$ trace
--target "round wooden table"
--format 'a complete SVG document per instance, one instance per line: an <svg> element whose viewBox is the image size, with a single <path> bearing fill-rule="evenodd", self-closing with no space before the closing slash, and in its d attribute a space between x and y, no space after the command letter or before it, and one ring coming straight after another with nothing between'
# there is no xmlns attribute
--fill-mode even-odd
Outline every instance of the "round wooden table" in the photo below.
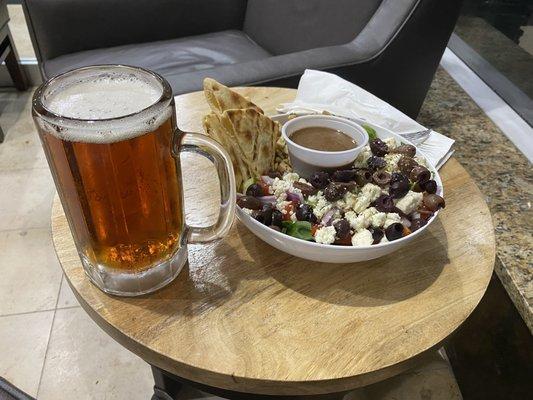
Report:
<svg viewBox="0 0 533 400"><path fill-rule="evenodd" d="M70 286L82 306L95 322L118 342L151 364L179 378L217 389L246 393L263 395L314 395L343 392L388 378L409 368L438 346L461 325L482 298L490 279L495 258L495 241L491 217L482 195L467 172L452 157L441 170L447 206L424 235L408 246L389 256L368 262L353 264L326 264L311 262L282 253L261 241L236 220L228 236L224 239L210 244L189 246L189 263L173 283L153 294L135 298L123 298L106 295L94 286L84 274L60 202L56 199L53 207L52 230L55 247ZM212 219L217 206L218 197L205 194L215 192L214 170L199 159L182 159L188 215L193 217L195 223ZM201 119L209 111L201 92L176 97L178 122L182 130L202 132ZM269 114L275 113L275 105L294 98L295 90L275 88L241 88L240 92L249 97Z"/></svg>

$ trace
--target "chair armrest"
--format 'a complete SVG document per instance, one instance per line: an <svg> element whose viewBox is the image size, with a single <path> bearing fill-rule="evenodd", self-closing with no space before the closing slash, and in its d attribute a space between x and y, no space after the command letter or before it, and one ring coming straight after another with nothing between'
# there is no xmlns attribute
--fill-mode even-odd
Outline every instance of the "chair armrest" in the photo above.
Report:
<svg viewBox="0 0 533 400"><path fill-rule="evenodd" d="M224 30L242 28L247 0L69 0L24 0L24 9L33 43L40 61L51 59L61 55L85 50L183 37Z"/></svg>

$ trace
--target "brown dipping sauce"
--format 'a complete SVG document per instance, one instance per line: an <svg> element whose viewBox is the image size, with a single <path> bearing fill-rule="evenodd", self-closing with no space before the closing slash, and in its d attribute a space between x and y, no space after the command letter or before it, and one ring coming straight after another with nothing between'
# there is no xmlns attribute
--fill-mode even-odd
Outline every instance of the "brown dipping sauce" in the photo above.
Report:
<svg viewBox="0 0 533 400"><path fill-rule="evenodd" d="M325 127L308 127L295 131L290 135L290 139L295 143L304 147L315 150L332 152L349 150L357 147L356 141L351 137L341 131Z"/></svg>

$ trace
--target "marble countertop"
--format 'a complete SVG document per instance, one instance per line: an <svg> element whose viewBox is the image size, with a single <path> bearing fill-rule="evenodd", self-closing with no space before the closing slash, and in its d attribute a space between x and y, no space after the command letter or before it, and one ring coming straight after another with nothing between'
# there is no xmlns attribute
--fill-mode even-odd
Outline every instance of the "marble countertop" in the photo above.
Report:
<svg viewBox="0 0 533 400"><path fill-rule="evenodd" d="M491 211L496 232L497 258L495 270L515 305L532 333L533 331L533 237L532 233L533 215L531 206L533 189L532 169L530 163L450 76L443 70L439 68L418 118L420 123L456 140L454 155L474 178L483 194Z"/></svg>

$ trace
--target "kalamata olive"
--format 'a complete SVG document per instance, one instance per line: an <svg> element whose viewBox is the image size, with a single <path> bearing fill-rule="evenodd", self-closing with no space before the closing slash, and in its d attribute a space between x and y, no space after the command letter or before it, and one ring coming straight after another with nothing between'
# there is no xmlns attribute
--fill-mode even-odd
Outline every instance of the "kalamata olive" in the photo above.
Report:
<svg viewBox="0 0 533 400"><path fill-rule="evenodd" d="M317 219L313 212L313 210L311 206L307 204L301 204L297 209L295 213L295 215L298 221L308 221L312 223L316 223Z"/></svg>
<svg viewBox="0 0 533 400"><path fill-rule="evenodd" d="M384 235L384 231L379 228L374 228L372 232L373 242L373 244L377 244L380 242Z"/></svg>
<svg viewBox="0 0 533 400"><path fill-rule="evenodd" d="M429 180L425 182L421 185L421 187L422 189L429 194L435 194L437 190L437 184L435 180Z"/></svg>
<svg viewBox="0 0 533 400"><path fill-rule="evenodd" d="M430 219L434 214L434 212L429 210L423 203L422 206L419 207L417 211L420 215L420 218L426 220L426 221Z"/></svg>
<svg viewBox="0 0 533 400"><path fill-rule="evenodd" d="M386 143L384 143L381 139L377 138L375 139L370 140L369 145L372 152L375 156L382 157L388 153L389 149Z"/></svg>
<svg viewBox="0 0 533 400"><path fill-rule="evenodd" d="M312 174L309 179L310 184L317 189L323 189L327 186L330 181L328 173L320 171Z"/></svg>
<svg viewBox="0 0 533 400"><path fill-rule="evenodd" d="M423 192L424 190L421 185L417 182L416 182L412 185L411 190L414 192Z"/></svg>
<svg viewBox="0 0 533 400"><path fill-rule="evenodd" d="M259 210L262 208L262 204L257 198L250 196L242 196L237 199L237 203L239 207L244 208L255 210Z"/></svg>
<svg viewBox="0 0 533 400"><path fill-rule="evenodd" d="M262 186L257 183L255 183L248 186L248 188L246 190L246 194L247 196L260 197L264 195Z"/></svg>
<svg viewBox="0 0 533 400"><path fill-rule="evenodd" d="M430 178L431 174L429 170L423 166L419 165L416 165L411 171L409 176L411 181L421 183L427 182Z"/></svg>
<svg viewBox="0 0 533 400"><path fill-rule="evenodd" d="M341 199L347 191L345 187L342 185L334 182L330 182L326 188L324 190L324 194L325 198L329 201L335 201Z"/></svg>
<svg viewBox="0 0 533 400"><path fill-rule="evenodd" d="M351 181L349 182L335 182L339 185L347 192L348 191L354 191L357 187L358 186L355 181Z"/></svg>
<svg viewBox="0 0 533 400"><path fill-rule="evenodd" d="M384 168L386 166L386 162L383 158L376 156L372 155L367 161L368 168L373 171Z"/></svg>
<svg viewBox="0 0 533 400"><path fill-rule="evenodd" d="M411 157L411 158L415 156L416 152L416 150L415 146L407 144L402 144L391 151L392 153L401 154L405 156Z"/></svg>
<svg viewBox="0 0 533 400"><path fill-rule="evenodd" d="M360 170L356 170L355 179L356 184L361 187L368 183L372 181L372 174L369 170L363 169L358 169Z"/></svg>
<svg viewBox="0 0 533 400"><path fill-rule="evenodd" d="M333 225L336 231L337 236L339 239L343 239L347 238L350 234L350 226L349 222L345 219L341 219L337 221L333 223Z"/></svg>
<svg viewBox="0 0 533 400"><path fill-rule="evenodd" d="M400 171L407 176L409 176L412 169L418 165L418 164L413 158L406 156L402 156L399 160L397 165Z"/></svg>
<svg viewBox="0 0 533 400"><path fill-rule="evenodd" d="M262 209L263 218L263 222L262 223L268 226L270 226L272 223L273 209L272 205L268 204L265 204Z"/></svg>
<svg viewBox="0 0 533 400"><path fill-rule="evenodd" d="M275 231L281 232L281 228L279 226L275 225L270 225L269 227L274 230L277 230Z"/></svg>
<svg viewBox="0 0 533 400"><path fill-rule="evenodd" d="M335 182L347 182L355 180L356 170L351 169L353 170L338 170L332 173L331 180Z"/></svg>
<svg viewBox="0 0 533 400"><path fill-rule="evenodd" d="M376 209L381 212L392 212L395 206L393 201L393 197L388 195L383 194L375 200L373 204Z"/></svg>
<svg viewBox="0 0 533 400"><path fill-rule="evenodd" d="M390 225L385 229L385 234L388 240L391 241L396 240L402 237L403 233L403 225L400 223L394 223Z"/></svg>
<svg viewBox="0 0 533 400"><path fill-rule="evenodd" d="M391 178L390 174L384 171L376 171L372 176L372 181L373 179L374 183L382 187L383 187L390 183Z"/></svg>
<svg viewBox="0 0 533 400"><path fill-rule="evenodd" d="M271 225L276 226L280 228L282 227L282 223L283 215L279 210L273 210L272 214L272 218Z"/></svg>
<svg viewBox="0 0 533 400"><path fill-rule="evenodd" d="M274 171L270 171L266 174L271 178L275 178L282 179L282 174L280 172Z"/></svg>
<svg viewBox="0 0 533 400"><path fill-rule="evenodd" d="M419 229L427 224L427 221L421 218L415 218L417 219L413 219L411 222L410 230L413 232Z"/></svg>
<svg viewBox="0 0 533 400"><path fill-rule="evenodd" d="M440 196L435 194L428 194L424 196L423 201L424 206L429 210L434 212L441 208L445 208L445 203L444 199Z"/></svg>
<svg viewBox="0 0 533 400"><path fill-rule="evenodd" d="M404 175L400 173L392 173L391 177L389 189L389 193L392 197L396 199L401 198L405 196L409 190L410 186L408 178Z"/></svg>
<svg viewBox="0 0 533 400"><path fill-rule="evenodd" d="M303 196L308 196L316 194L318 190L312 186L308 184L296 181L297 182L293 182L293 186L301 191Z"/></svg>

